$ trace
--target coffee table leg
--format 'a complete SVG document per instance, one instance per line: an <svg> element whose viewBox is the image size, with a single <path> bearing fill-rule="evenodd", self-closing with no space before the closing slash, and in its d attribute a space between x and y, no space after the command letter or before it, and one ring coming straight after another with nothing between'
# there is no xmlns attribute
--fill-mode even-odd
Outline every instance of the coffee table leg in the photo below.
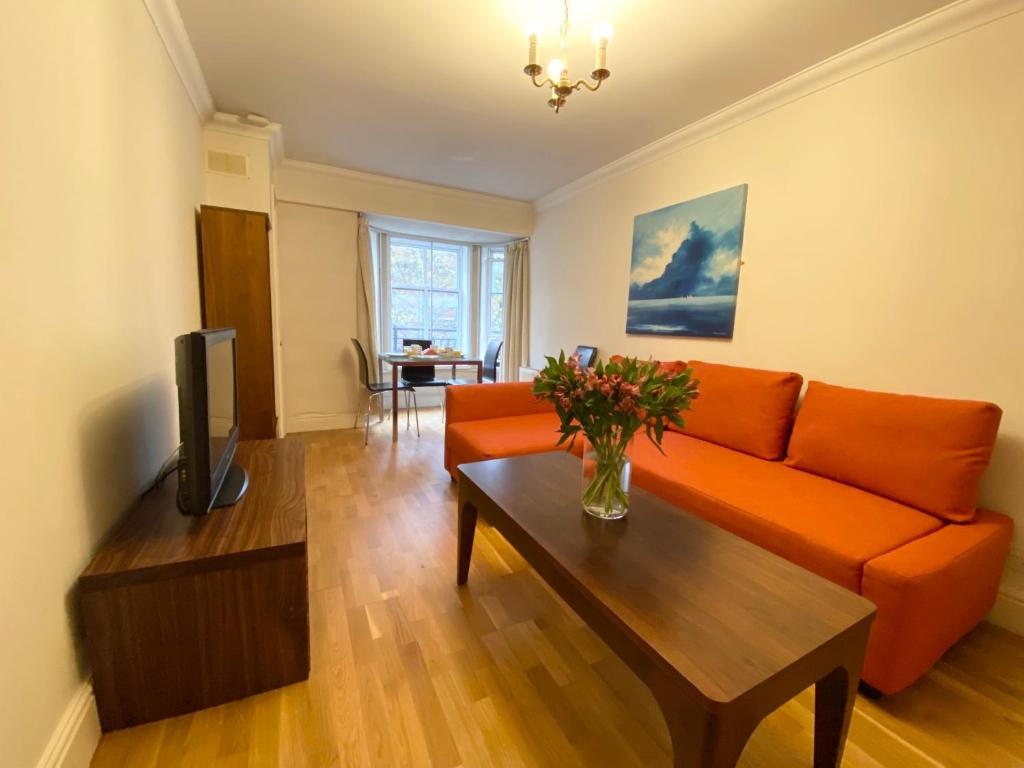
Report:
<svg viewBox="0 0 1024 768"><path fill-rule="evenodd" d="M694 703L670 683L655 681L650 686L668 726L673 750L673 767L678 768L733 768L739 760L745 746L757 724L745 717L727 712L710 713Z"/></svg>
<svg viewBox="0 0 1024 768"><path fill-rule="evenodd" d="M476 507L467 501L460 500L458 514L458 549L457 584L462 585L467 583L478 514Z"/></svg>
<svg viewBox="0 0 1024 768"><path fill-rule="evenodd" d="M814 768L836 768L840 764L855 702L858 683L860 663L851 668L844 666L838 667L815 684L815 711Z"/></svg>

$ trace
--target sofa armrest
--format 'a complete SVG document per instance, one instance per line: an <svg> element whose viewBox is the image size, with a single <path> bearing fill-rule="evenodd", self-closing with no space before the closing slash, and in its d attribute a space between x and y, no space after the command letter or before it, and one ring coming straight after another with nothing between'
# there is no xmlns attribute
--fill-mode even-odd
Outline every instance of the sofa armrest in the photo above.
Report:
<svg viewBox="0 0 1024 768"><path fill-rule="evenodd" d="M885 693L894 693L914 681L938 660L945 651L983 619L994 604L1011 540L1013 524L1011 517L979 509L976 518L970 524L951 524L865 563L861 594L876 604L878 613L869 641L864 677L867 682Z"/></svg>
<svg viewBox="0 0 1024 768"><path fill-rule="evenodd" d="M511 383L471 384L446 387L446 421L450 423L553 412L555 408L551 404L537 399L532 392L532 382L515 382Z"/></svg>

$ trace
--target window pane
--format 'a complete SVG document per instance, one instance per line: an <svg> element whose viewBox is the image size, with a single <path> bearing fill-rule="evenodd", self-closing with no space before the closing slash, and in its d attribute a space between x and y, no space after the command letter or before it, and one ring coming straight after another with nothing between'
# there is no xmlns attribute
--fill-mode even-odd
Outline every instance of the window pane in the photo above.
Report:
<svg viewBox="0 0 1024 768"><path fill-rule="evenodd" d="M391 317L393 328L426 328L426 293L422 291L399 289L393 289L391 293Z"/></svg>
<svg viewBox="0 0 1024 768"><path fill-rule="evenodd" d="M410 287L427 287L427 272L426 268L429 252L426 248L407 245L393 245L391 249L391 281L393 286Z"/></svg>
<svg viewBox="0 0 1024 768"><path fill-rule="evenodd" d="M457 293L451 293L433 292L432 297L432 308L433 312L432 327L437 331L447 331L457 333L459 322L459 298Z"/></svg>
<svg viewBox="0 0 1024 768"><path fill-rule="evenodd" d="M492 262L491 277L491 285L490 289L492 293L503 293L504 289L504 265L503 260L496 260Z"/></svg>
<svg viewBox="0 0 1024 768"><path fill-rule="evenodd" d="M432 287L436 289L453 290L458 290L458 251L453 249L441 249L436 247L433 251L433 268Z"/></svg>
<svg viewBox="0 0 1024 768"><path fill-rule="evenodd" d="M461 344L457 332L453 331L435 331L432 338L435 346L442 347L449 347L457 349L461 349Z"/></svg>
<svg viewBox="0 0 1024 768"><path fill-rule="evenodd" d="M489 337L493 339L500 339L502 335L503 323L503 294L493 294L490 296L489 323Z"/></svg>

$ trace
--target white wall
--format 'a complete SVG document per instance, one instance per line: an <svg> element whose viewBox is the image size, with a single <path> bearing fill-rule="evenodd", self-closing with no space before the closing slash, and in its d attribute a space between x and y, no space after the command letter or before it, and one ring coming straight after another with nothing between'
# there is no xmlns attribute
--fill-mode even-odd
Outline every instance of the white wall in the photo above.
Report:
<svg viewBox="0 0 1024 768"><path fill-rule="evenodd" d="M349 212L280 202L277 207L281 315L285 421L289 432L351 427L356 409L358 373L350 339L356 335L355 287L357 215Z"/></svg>
<svg viewBox="0 0 1024 768"><path fill-rule="evenodd" d="M536 365L545 354L582 343L599 345L602 354L621 352L665 358L698 359L797 371L808 377L855 387L995 401L1006 411L995 456L983 484L981 503L1016 517L1016 547L1024 544L1024 249L1024 13L1018 13L876 67L645 165L609 178L539 212L532 244L532 348ZM741 183L749 184L735 339L722 341L626 336L625 323L633 216Z"/></svg>
<svg viewBox="0 0 1024 768"><path fill-rule="evenodd" d="M141 1L75 2L40 0L10 5L0 26L0 90L7 108L0 124L0 343L6 359L0 374L0 415L5 437L0 447L0 482L5 500L0 522L0 678L5 692L0 703L0 763L19 767L35 765L86 675L77 629L75 582L97 544L178 444L173 337L199 325L194 215L202 195L200 124Z"/></svg>

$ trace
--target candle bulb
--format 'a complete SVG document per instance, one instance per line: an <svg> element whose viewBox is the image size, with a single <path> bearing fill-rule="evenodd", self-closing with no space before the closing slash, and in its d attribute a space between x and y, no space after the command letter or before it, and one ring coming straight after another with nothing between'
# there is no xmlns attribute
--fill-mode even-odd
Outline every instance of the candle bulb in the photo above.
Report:
<svg viewBox="0 0 1024 768"><path fill-rule="evenodd" d="M600 24L594 31L593 36L593 40L596 46L596 61L595 70L600 71L607 71L607 46L612 37L612 30L609 24Z"/></svg>
<svg viewBox="0 0 1024 768"><path fill-rule="evenodd" d="M525 31L528 37L529 47L528 59L530 67L539 66L540 59L539 44L539 39L542 33L541 25L536 22L530 22L526 27Z"/></svg>

